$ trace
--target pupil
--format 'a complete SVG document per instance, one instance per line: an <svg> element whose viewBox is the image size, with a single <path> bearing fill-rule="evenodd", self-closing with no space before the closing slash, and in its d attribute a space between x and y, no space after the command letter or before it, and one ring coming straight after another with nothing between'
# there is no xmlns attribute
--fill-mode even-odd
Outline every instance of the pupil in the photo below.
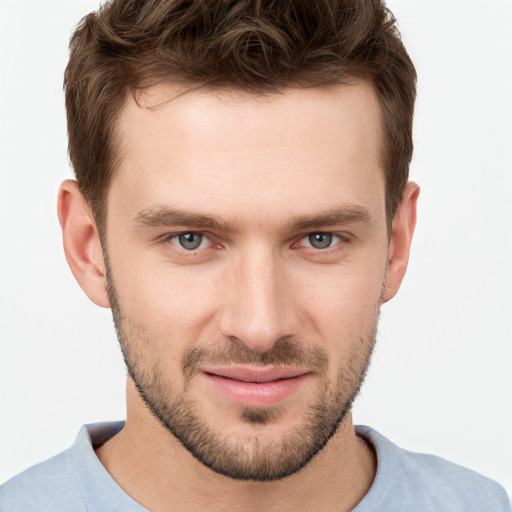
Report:
<svg viewBox="0 0 512 512"><path fill-rule="evenodd" d="M200 245L202 240L202 236L195 233L184 233L179 236L179 241L181 246L186 249L191 250L198 248Z"/></svg>
<svg viewBox="0 0 512 512"><path fill-rule="evenodd" d="M327 248L331 245L332 241L332 235L327 233L315 233L309 235L309 241L311 245L315 248L319 249L323 249Z"/></svg>

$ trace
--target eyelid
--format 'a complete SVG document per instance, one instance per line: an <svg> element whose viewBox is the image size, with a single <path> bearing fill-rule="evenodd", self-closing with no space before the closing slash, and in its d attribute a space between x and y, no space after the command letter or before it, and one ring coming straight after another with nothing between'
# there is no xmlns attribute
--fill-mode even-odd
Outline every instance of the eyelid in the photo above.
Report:
<svg viewBox="0 0 512 512"><path fill-rule="evenodd" d="M339 239L337 243L333 243L332 245L322 251L325 251L338 245L343 242L351 242L352 237L349 233L345 232L336 232L325 230L319 230L317 231L313 231L300 235L295 245L299 245L303 240L307 240L310 235L320 234L329 235L333 237L337 237ZM322 249L317 249L310 247L316 250L320 250Z"/></svg>
<svg viewBox="0 0 512 512"><path fill-rule="evenodd" d="M336 251L341 245L352 242L353 236L345 231L339 231L319 230L317 231L310 231L299 236L296 242L292 244L292 248L302 248L306 250L312 251L318 254L326 254L332 251ZM304 240L307 240L310 235L315 235L317 234L330 235L339 239L337 240L333 240L333 244L323 249L318 249L307 243L303 243Z"/></svg>
<svg viewBox="0 0 512 512"><path fill-rule="evenodd" d="M167 231L159 236L159 238L164 239L170 239L177 236L185 234L195 234L204 236L208 238L212 238L209 234L204 231L195 229L177 229L179 230L171 231Z"/></svg>

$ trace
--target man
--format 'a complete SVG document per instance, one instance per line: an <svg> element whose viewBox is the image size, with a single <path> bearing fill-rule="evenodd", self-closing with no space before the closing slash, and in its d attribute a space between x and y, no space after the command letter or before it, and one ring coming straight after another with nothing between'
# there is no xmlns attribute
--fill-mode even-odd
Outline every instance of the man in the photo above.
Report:
<svg viewBox="0 0 512 512"><path fill-rule="evenodd" d="M128 372L126 423L88 426L70 450L8 482L0 491L0 510L387 510L509 510L505 494L496 483L440 459L403 451L370 428L353 428L350 408L363 380L374 344L380 305L394 297L404 276L416 217L417 185L406 181L412 150L411 134L416 72L382 3L361 1L304 3L135 1L116 1L85 19L75 34L65 83L71 156L78 182L64 181L58 199L66 258L81 287L96 305L111 307Z"/></svg>

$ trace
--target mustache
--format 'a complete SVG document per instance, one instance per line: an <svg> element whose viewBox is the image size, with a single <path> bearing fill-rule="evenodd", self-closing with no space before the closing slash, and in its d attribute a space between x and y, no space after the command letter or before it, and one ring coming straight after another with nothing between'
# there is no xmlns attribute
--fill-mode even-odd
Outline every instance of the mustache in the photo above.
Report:
<svg viewBox="0 0 512 512"><path fill-rule="evenodd" d="M182 368L186 378L190 378L200 367L214 365L249 364L259 366L273 365L278 366L296 366L320 373L324 373L328 367L329 357L326 350L318 346L309 347L297 341L285 337L276 341L272 347L266 352L259 352L251 350L241 342L236 340L230 340L226 346L215 346L211 347L202 345L193 347L182 356Z"/></svg>

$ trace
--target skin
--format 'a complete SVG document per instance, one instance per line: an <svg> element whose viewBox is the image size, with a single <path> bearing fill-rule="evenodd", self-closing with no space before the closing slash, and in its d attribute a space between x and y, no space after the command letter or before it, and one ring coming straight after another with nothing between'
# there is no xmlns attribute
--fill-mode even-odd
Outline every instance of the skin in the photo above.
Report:
<svg viewBox="0 0 512 512"><path fill-rule="evenodd" d="M417 184L409 183L390 230L386 227L384 178L379 159L382 141L378 100L369 84L292 91L263 97L232 92L192 91L152 109L143 108L129 95L119 121L121 164L109 188L105 238L111 279L121 310L125 342L141 370L159 371L169 397L185 396L187 406L211 428L253 455L256 436L263 447L277 446L305 423L305 413L326 388L334 391L339 373L358 352L370 356L380 305L395 296L405 273L416 219ZM121 487L142 505L153 511L238 510L350 511L369 490L377 468L373 450L355 434L349 412L328 444L301 470L286 478L268 482L240 481L218 474L196 460L149 410L132 381L127 379L127 426L97 451L98 457ZM268 354L283 338L308 349L320 348L329 358L324 372L312 372L296 392L279 403L273 420L256 425L240 418L241 407L223 396L196 371L186 384L180 362L190 348L223 349L234 342L254 354ZM104 254L90 209L74 181L65 181L59 194L59 213L68 263L81 286L94 303L109 308ZM180 247L176 234L190 231L207 233L204 244L192 254ZM335 233L331 247L321 250L311 247L309 233ZM146 99L177 97L179 91L168 84L154 87ZM199 222L169 217L169 209L203 216ZM221 225L212 226L208 219L221 220ZM333 219L332 211L344 214Z"/></svg>

